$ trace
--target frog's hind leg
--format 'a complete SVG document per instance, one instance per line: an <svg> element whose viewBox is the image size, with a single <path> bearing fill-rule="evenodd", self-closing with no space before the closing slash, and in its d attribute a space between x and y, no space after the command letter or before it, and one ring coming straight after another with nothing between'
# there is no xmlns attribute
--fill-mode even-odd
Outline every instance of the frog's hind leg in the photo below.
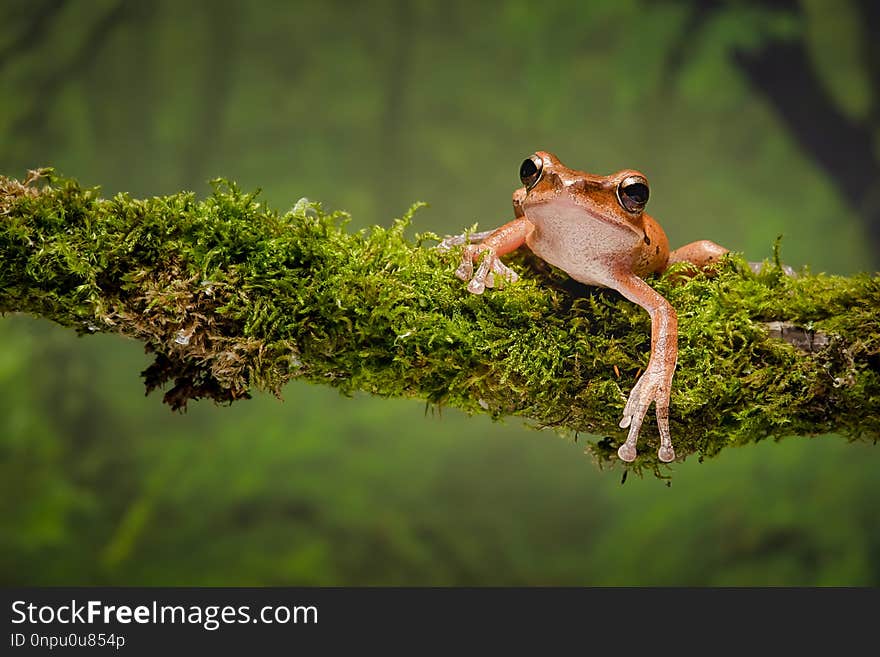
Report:
<svg viewBox="0 0 880 657"><path fill-rule="evenodd" d="M709 240L700 240L685 245L671 252L668 261L667 266L680 262L688 262L700 269L705 269L718 262L729 250Z"/></svg>
<svg viewBox="0 0 880 657"><path fill-rule="evenodd" d="M671 253L666 266L679 262L688 262L703 270L709 268L720 260L722 256L728 253L728 249L708 240L700 240L680 247ZM782 263L781 268L786 275L794 278L798 277L796 271L788 265ZM749 265L753 272L757 274L763 269L765 263L749 261Z"/></svg>

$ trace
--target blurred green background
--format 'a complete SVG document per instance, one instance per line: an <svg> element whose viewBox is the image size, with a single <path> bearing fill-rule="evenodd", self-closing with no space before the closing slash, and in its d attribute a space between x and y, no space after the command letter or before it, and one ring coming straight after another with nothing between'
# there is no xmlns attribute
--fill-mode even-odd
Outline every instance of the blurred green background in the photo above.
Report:
<svg viewBox="0 0 880 657"><path fill-rule="evenodd" d="M505 2L158 2L1 0L0 34L0 172L21 177L27 167L49 165L111 194L155 195L189 189L205 194L211 177L228 176L283 210L303 196L352 213L355 227L388 223L418 199L431 204L415 216L415 231L457 232L475 222L489 228L509 219L519 161L535 149L552 150L571 166L605 174L627 166L644 170L652 184L651 210L675 245L706 237L761 261L781 233L786 263L841 274L877 269L880 219L876 213L880 103L877 2L723 2L603 1ZM674 465L671 482L599 470L570 438L446 410L426 415L420 402L341 396L333 389L294 383L281 402L264 394L226 409L197 402L185 416L169 413L158 394L145 399L137 373L149 363L139 343L106 335L79 339L70 331L24 316L0 319L0 584L353 585L575 584L880 585L880 448L832 437L796 438L730 450L715 459Z"/></svg>

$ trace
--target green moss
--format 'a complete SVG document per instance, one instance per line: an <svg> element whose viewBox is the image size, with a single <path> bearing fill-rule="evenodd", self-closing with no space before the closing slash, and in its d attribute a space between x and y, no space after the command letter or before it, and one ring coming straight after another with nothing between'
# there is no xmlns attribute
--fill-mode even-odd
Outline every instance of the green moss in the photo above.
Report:
<svg viewBox="0 0 880 657"><path fill-rule="evenodd" d="M143 341L156 360L143 374L148 388L167 387L164 400L177 409L202 396L224 403L247 397L251 387L277 393L291 377L332 385L347 393L413 397L495 417L522 416L539 425L606 437L588 446L601 461L615 461L614 450L626 433L616 427L627 395L650 352L650 323L647 314L612 291L582 287L524 252L512 258L522 280L504 289L471 296L453 275L458 255L431 250L435 235L404 236L413 211L389 227L348 233L345 213L325 213L319 204L302 203L282 215L232 184L217 180L213 194L202 201L187 193L147 199L100 199L98 191L49 175L48 184L0 178L0 312L30 312L84 332L115 332ZM681 266L650 283L673 303L680 316L680 353L671 406L672 429L677 455L713 456L723 448L772 437L838 432L853 438L877 438L880 428L880 278L868 276L784 275L776 262L757 275L736 255L728 257L712 279L699 274L684 284L675 281ZM829 343L814 353L803 352L767 332L769 321L787 321L824 334ZM646 421L637 468L657 468L653 417Z"/></svg>

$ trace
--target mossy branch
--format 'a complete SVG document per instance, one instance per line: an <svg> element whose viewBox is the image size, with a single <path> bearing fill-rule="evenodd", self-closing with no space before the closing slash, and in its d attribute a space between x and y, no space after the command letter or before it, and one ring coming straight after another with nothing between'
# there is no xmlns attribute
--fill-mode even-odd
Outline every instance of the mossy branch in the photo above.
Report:
<svg viewBox="0 0 880 657"><path fill-rule="evenodd" d="M147 199L100 199L98 190L50 176L31 175L25 182L0 177L0 312L22 312L50 319L83 333L116 332L142 341L156 361L143 372L148 391L170 384L164 400L177 410L198 397L228 402L248 397L252 387L277 393L288 380L296 378L379 395L420 398L435 406L455 406L473 413L531 418L536 425L607 436L589 447L601 459L614 460L614 450L626 434L617 425L627 395L651 349L648 314L612 291L582 287L523 253L514 260L522 280L506 288L474 297L453 274L458 254L431 250L435 234L404 236L412 212L389 227L348 233L343 213L326 214L318 204L302 202L282 215L229 183L217 182L212 196L198 201L191 192ZM712 279L699 274L683 285L669 275L650 281L678 310L680 321L680 354L670 411L677 455L714 455L724 447L776 436L837 432L853 438L877 439L880 428L880 278L867 275L848 277L803 274L793 279L772 263L755 275L740 257L730 256ZM646 420L638 466L656 467L653 422ZM780 338L788 333L801 335L798 347Z"/></svg>

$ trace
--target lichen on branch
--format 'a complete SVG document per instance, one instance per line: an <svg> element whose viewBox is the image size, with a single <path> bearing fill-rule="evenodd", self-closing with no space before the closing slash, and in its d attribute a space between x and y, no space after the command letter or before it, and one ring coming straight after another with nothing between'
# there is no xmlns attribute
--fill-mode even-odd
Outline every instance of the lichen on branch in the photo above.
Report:
<svg viewBox="0 0 880 657"><path fill-rule="evenodd" d="M142 341L155 360L143 373L148 392L165 386L165 401L175 410L200 397L226 403L248 397L252 388L276 393L293 377L375 395L408 397L495 417L522 416L538 426L601 436L588 447L602 460L615 461L614 451L626 433L617 426L626 397L651 352L649 315L612 291L581 286L524 252L512 258L522 280L502 289L471 296L453 274L459 254L432 250L435 234L405 235L415 208L388 228L346 231L347 215L304 202L281 214L229 182L215 181L213 194L200 201L191 192L139 200L123 194L104 200L97 191L43 171L20 181L0 176L0 312L30 313L86 333L117 333ZM856 440L880 436L880 277L865 275L850 277L803 274L793 279L772 263L755 275L740 256L727 257L713 277L698 274L682 285L679 267L649 282L674 305L680 317L679 362L672 395L671 426L677 455L715 455L723 448L772 437L837 432ZM810 353L780 339L779 322L823 335ZM637 467L656 467L654 424L646 419Z"/></svg>

